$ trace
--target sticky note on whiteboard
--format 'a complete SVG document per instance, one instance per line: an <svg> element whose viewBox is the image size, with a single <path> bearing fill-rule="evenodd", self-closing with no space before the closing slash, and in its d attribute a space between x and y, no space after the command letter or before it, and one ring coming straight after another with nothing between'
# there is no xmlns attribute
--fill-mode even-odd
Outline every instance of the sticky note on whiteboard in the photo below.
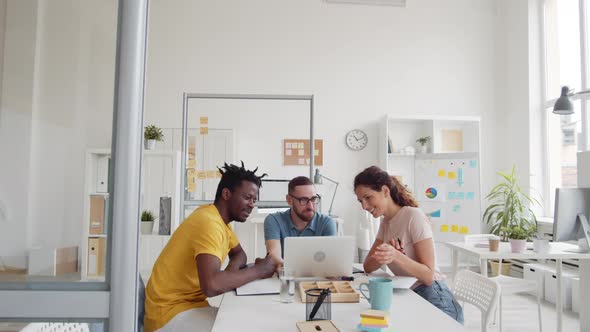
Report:
<svg viewBox="0 0 590 332"><path fill-rule="evenodd" d="M466 226L461 226L459 232L461 234L468 234L468 227Z"/></svg>
<svg viewBox="0 0 590 332"><path fill-rule="evenodd" d="M451 179L456 179L457 177L457 173L453 171L449 172L448 173L448 178Z"/></svg>
<svg viewBox="0 0 590 332"><path fill-rule="evenodd" d="M446 171L442 169L438 170L438 176L441 177L445 177L446 175Z"/></svg>
<svg viewBox="0 0 590 332"><path fill-rule="evenodd" d="M451 228L451 232L458 232L459 230L459 226L457 225L452 225Z"/></svg>
<svg viewBox="0 0 590 332"><path fill-rule="evenodd" d="M440 232L445 233L449 232L449 225L444 224L440 226Z"/></svg>

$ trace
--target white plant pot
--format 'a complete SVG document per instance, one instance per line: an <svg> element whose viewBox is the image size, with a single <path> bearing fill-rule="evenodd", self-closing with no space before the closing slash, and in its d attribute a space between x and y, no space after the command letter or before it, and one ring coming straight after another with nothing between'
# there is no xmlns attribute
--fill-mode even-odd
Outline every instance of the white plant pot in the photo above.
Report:
<svg viewBox="0 0 590 332"><path fill-rule="evenodd" d="M420 145L420 151L423 155L424 154L428 153L428 146L426 145Z"/></svg>
<svg viewBox="0 0 590 332"><path fill-rule="evenodd" d="M157 140L149 139L145 139L144 142L144 146L146 150L153 150L155 149L156 141Z"/></svg>
<svg viewBox="0 0 590 332"><path fill-rule="evenodd" d="M525 251L526 247L526 240L510 239L511 252L514 253L521 253Z"/></svg>
<svg viewBox="0 0 590 332"><path fill-rule="evenodd" d="M141 221L141 234L152 234L153 229L154 221Z"/></svg>
<svg viewBox="0 0 590 332"><path fill-rule="evenodd" d="M548 252L550 247L549 244L549 240L545 239L533 239L533 247L534 251L540 253L544 253Z"/></svg>

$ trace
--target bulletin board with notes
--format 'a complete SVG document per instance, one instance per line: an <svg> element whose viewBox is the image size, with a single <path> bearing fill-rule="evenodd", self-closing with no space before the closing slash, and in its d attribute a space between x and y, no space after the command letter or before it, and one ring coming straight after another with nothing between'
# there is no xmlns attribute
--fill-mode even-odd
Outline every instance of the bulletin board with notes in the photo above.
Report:
<svg viewBox="0 0 590 332"><path fill-rule="evenodd" d="M310 143L309 139L283 139L283 164L286 166L305 166L310 164ZM314 165L319 166L323 166L323 140L319 139L314 140Z"/></svg>

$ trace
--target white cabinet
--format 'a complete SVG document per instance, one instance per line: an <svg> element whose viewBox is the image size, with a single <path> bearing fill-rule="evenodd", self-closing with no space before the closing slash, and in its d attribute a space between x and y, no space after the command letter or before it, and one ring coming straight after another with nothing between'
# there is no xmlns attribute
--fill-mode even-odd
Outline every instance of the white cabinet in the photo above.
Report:
<svg viewBox="0 0 590 332"><path fill-rule="evenodd" d="M413 194L422 210L429 218L432 224L438 267L445 268L451 265L450 251L441 242L461 241L465 235L481 233L481 226L480 159L480 122L478 117L441 117L399 116L387 115L380 122L378 156L380 167L393 176L398 176ZM430 136L426 153L422 152L417 139Z"/></svg>
<svg viewBox="0 0 590 332"><path fill-rule="evenodd" d="M80 257L81 276L83 280L92 279L104 279L106 258L107 236L110 225L108 221L109 201L108 188L110 175L109 168L111 154L109 149L92 149L87 151L85 169L85 183L84 212L83 217L84 225L82 233ZM156 217L160 214L160 197L171 197L172 202L171 215L171 232L178 227L180 214L178 196L180 192L180 151L143 151L141 200L140 205L142 210L151 210ZM160 250L147 250L140 253L155 254L155 257L140 257L141 261L145 263L140 266L145 268L154 262ZM147 248L162 248L161 244L146 244ZM145 240L151 243L156 240ZM159 241L165 237L161 237Z"/></svg>

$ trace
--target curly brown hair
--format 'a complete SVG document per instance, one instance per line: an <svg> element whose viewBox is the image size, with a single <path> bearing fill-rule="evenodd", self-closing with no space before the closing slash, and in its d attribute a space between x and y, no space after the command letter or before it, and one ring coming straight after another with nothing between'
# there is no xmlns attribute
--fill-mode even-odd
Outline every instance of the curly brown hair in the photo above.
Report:
<svg viewBox="0 0 590 332"><path fill-rule="evenodd" d="M417 202L410 191L406 187L397 177L391 176L386 172L376 166L370 166L354 177L354 189L362 185L366 186L376 191L381 192L384 185L390 189L390 195L394 202L395 203L400 206L405 206L418 207Z"/></svg>

